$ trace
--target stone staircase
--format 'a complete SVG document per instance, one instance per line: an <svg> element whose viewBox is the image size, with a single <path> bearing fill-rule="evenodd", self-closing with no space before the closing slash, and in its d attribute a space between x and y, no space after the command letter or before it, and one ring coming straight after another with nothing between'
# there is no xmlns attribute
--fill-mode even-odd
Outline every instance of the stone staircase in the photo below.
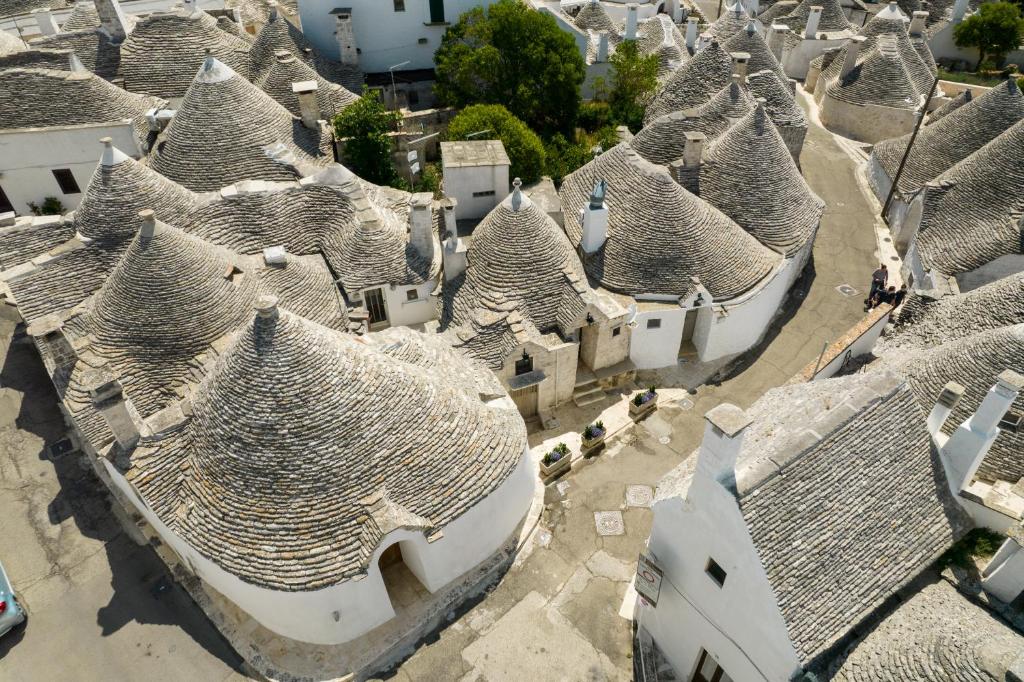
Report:
<svg viewBox="0 0 1024 682"><path fill-rule="evenodd" d="M573 394L573 401L577 407L582 407L596 403L604 400L606 396L605 391L601 388L593 374L589 372L584 372L581 368L577 375L577 379Z"/></svg>

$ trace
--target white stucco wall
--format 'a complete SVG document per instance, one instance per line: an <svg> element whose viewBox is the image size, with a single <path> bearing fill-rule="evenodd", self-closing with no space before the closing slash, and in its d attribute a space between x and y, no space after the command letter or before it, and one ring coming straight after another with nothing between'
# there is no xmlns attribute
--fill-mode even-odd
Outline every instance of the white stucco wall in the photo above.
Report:
<svg viewBox="0 0 1024 682"><path fill-rule="evenodd" d="M788 680L799 664L764 570L733 496L712 479L699 472L694 477L685 501L677 496L656 502L653 508L654 517L648 548L665 574L656 609L638 604L635 621L648 630L681 679L691 679L701 647L710 652L730 677L738 682L769 680L773 682ZM724 585L720 587L705 571L710 557L728 573Z"/></svg>
<svg viewBox="0 0 1024 682"><path fill-rule="evenodd" d="M455 167L443 164L443 190L446 196L456 199L455 214L457 220L482 219L510 193L510 165Z"/></svg>
<svg viewBox="0 0 1024 682"><path fill-rule="evenodd" d="M526 447L515 472L489 496L468 512L445 527L443 537L429 544L421 532L398 529L385 536L372 556L366 578L351 580L325 589L303 592L281 592L246 583L202 555L164 525L139 499L134 490L107 460L101 460L115 485L131 500L164 541L207 583L267 628L280 635L301 641L323 644L338 644L353 640L393 617L394 613L377 562L381 553L391 545L401 541L405 563L429 591L433 592L459 577L489 557L505 543L529 509L537 480L531 462Z"/></svg>
<svg viewBox="0 0 1024 682"><path fill-rule="evenodd" d="M360 55L360 67L367 73L386 72L390 66L409 60L400 70L429 69L434 67L433 58L448 25L456 23L461 14L476 6L489 6L495 0L444 0L445 24L430 24L429 0L404 0L405 11L396 13L394 0L346 0L340 3L333 0L299 0L299 14L304 34L323 55L337 60L341 57L335 34L336 27L335 16L329 12L338 7L352 8L352 20L356 43Z"/></svg>
<svg viewBox="0 0 1024 682"><path fill-rule="evenodd" d="M630 358L638 369L653 369L677 364L685 318L686 310L680 307L666 306L653 310L640 310L634 319L636 324L632 329L630 343ZM661 327L652 329L647 327L647 322L652 319L661 319Z"/></svg>
<svg viewBox="0 0 1024 682"><path fill-rule="evenodd" d="M899 137L912 131L916 120L915 111L869 104L865 105L856 105L833 98L825 90L824 83L820 83L815 95L821 94L820 118L823 125L831 131L852 139L873 144L889 138Z"/></svg>
<svg viewBox="0 0 1024 682"><path fill-rule="evenodd" d="M18 37L19 33L26 38L37 37L42 34L37 25L35 16L28 12L23 14L0 18L0 30L5 30ZM119 3L125 13L138 15L151 13L155 11L166 11L176 4L180 0L125 0ZM195 6L205 10L217 10L224 9L224 0L195 0ZM59 26L63 24L71 14L72 8L52 10L52 15ZM84 0L91 3L92 0Z"/></svg>
<svg viewBox="0 0 1024 682"><path fill-rule="evenodd" d="M806 77L810 61L823 53L826 49L843 45L847 39L821 40L814 40L802 39L798 44L784 51L782 61L783 69L787 76L801 81Z"/></svg>
<svg viewBox="0 0 1024 682"><path fill-rule="evenodd" d="M524 349L533 359L533 371L543 371L546 377L537 387L537 405L539 410L549 410L571 400L575 387L579 356L579 343L570 341L557 341L548 345L528 342L513 349L505 358L502 366L497 374L506 389L515 375L515 364L522 356Z"/></svg>
<svg viewBox="0 0 1024 682"><path fill-rule="evenodd" d="M0 184L17 213L30 214L28 202L40 203L48 196L59 198L67 210L77 207L100 158L102 148L98 139L108 136L112 138L114 146L136 159L141 155L130 121L112 123L59 127L0 130ZM63 194L52 172L55 169L70 169L82 193Z"/></svg>
<svg viewBox="0 0 1024 682"><path fill-rule="evenodd" d="M956 281L962 294L991 282L1024 271L1024 254L1011 254L1002 256L974 270L956 275Z"/></svg>
<svg viewBox="0 0 1024 682"><path fill-rule="evenodd" d="M432 279L420 285L399 286L391 287L387 285L380 287L384 296L386 312L390 326L411 326L424 323L437 317L436 299L432 294L437 286L437 282ZM413 301L408 300L408 294L409 290L415 290L417 294L417 299ZM358 298L362 301L366 300L361 291ZM439 249L439 245L434 246Z"/></svg>

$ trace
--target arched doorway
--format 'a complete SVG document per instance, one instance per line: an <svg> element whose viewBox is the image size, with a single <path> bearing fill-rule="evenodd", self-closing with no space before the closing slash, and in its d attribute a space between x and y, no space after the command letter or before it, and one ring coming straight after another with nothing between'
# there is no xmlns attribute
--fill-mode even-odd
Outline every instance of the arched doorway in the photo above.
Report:
<svg viewBox="0 0 1024 682"><path fill-rule="evenodd" d="M387 547L381 554L378 560L378 565L394 611L398 615L429 598L429 592L405 563L403 552L403 546L407 542L397 542Z"/></svg>

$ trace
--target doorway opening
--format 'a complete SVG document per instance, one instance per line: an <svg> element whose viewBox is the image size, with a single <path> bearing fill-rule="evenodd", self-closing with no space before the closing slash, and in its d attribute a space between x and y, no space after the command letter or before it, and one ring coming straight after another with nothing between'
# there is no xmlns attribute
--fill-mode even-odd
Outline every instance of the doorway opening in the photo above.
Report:
<svg viewBox="0 0 1024 682"><path fill-rule="evenodd" d="M407 566L403 557L402 546L406 542L398 542L388 547L381 553L378 563L385 586L393 608L397 615L420 603L429 598L429 592Z"/></svg>
<svg viewBox="0 0 1024 682"><path fill-rule="evenodd" d="M689 309L685 315L679 350L678 357L688 360L695 361L698 356L696 348L692 341L698 314L698 309Z"/></svg>
<svg viewBox="0 0 1024 682"><path fill-rule="evenodd" d="M379 325L387 322L387 317L383 293L380 288L366 290L364 293L365 306L369 317L369 322L370 326Z"/></svg>

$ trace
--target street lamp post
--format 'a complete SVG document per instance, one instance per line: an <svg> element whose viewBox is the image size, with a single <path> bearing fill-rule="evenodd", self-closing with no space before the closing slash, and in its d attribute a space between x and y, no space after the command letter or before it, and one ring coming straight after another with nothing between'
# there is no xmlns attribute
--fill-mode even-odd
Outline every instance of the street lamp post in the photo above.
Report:
<svg viewBox="0 0 1024 682"><path fill-rule="evenodd" d="M397 105L397 99L396 88L394 74L394 69L402 67L409 64L411 62L408 60L397 64L393 65L388 68L392 84L392 91L393 105ZM397 106L393 107L397 109Z"/></svg>

